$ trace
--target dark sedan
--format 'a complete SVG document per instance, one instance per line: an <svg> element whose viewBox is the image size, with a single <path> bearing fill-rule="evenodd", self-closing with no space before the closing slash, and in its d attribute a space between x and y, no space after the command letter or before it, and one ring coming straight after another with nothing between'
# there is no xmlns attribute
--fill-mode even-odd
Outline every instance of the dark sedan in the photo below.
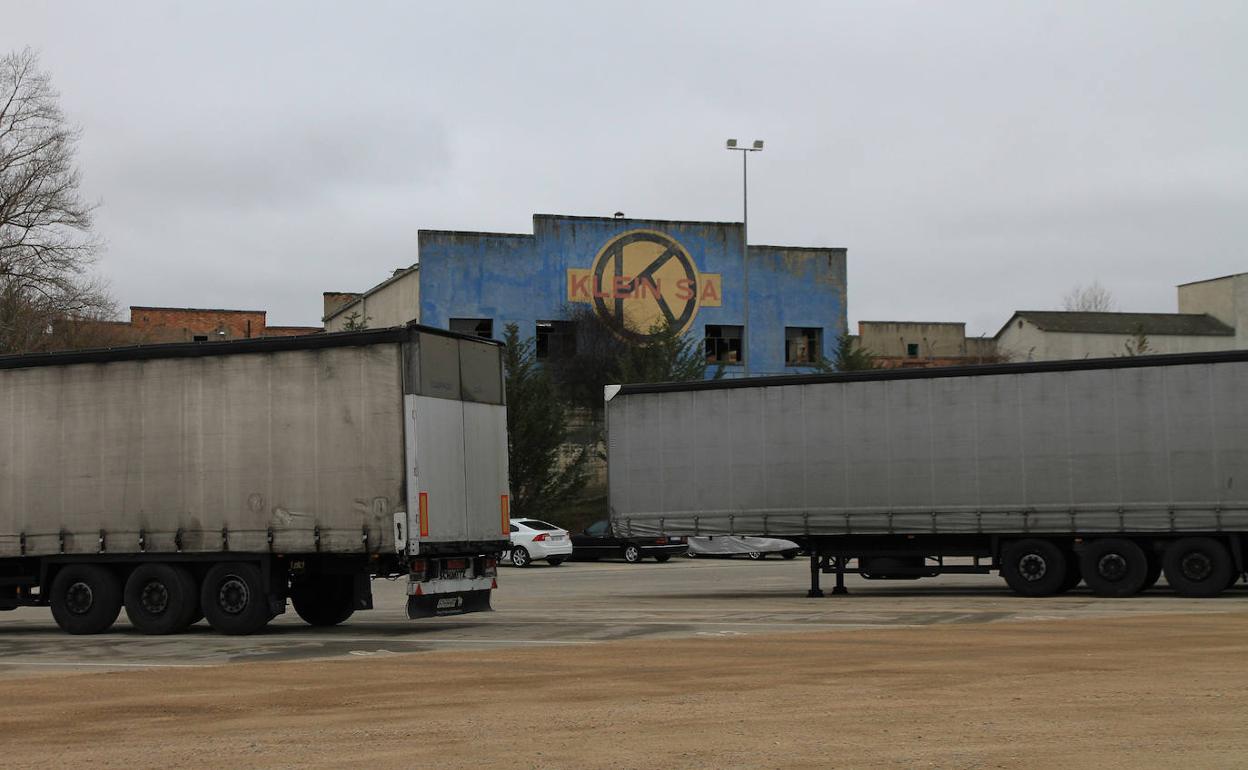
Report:
<svg viewBox="0 0 1248 770"><path fill-rule="evenodd" d="M659 562L666 562L674 555L680 555L686 553L688 545L684 538L675 537L643 538L618 537L613 534L608 520L601 520L591 525L581 532L572 533L573 552L572 560L597 560L601 558L621 558L628 563L637 563L646 557L652 557Z"/></svg>

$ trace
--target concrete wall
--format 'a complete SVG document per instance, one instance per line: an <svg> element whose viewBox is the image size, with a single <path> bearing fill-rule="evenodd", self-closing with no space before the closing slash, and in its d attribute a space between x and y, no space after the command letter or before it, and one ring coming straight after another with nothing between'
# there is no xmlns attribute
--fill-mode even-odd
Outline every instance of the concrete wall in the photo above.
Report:
<svg viewBox="0 0 1248 770"><path fill-rule="evenodd" d="M420 270L413 268L398 272L390 279L353 302L341 303L335 314L326 320L326 331L346 331L351 315L358 312L355 322L370 328L383 328L420 320Z"/></svg>
<svg viewBox="0 0 1248 770"><path fill-rule="evenodd" d="M888 357L908 357L908 345L918 344L918 357L928 358L938 357L943 358L966 356L965 324L960 322L936 322L932 323L859 321L859 344L874 355Z"/></svg>
<svg viewBox="0 0 1248 770"><path fill-rule="evenodd" d="M420 318L423 323L446 328L450 318L492 318L496 337L501 337L506 324L516 322L525 338L534 335L537 321L563 319L570 308L589 307L644 334L661 316L664 305L688 332L702 339L708 324L744 325L744 288L740 224L537 215L533 235L434 231L420 231ZM804 370L785 365L785 326L820 328L823 355L827 355L835 338L846 330L846 253L844 249L750 246L750 326L747 335L751 374ZM729 365L729 377L743 368Z"/></svg>
<svg viewBox="0 0 1248 770"><path fill-rule="evenodd" d="M1208 313L1236 330L1235 348L1248 347L1248 274L1240 274L1177 286L1179 313Z"/></svg>
<svg viewBox="0 0 1248 770"><path fill-rule="evenodd" d="M1126 355L1128 343L1135 344L1134 335L1044 332L1027 320L1016 318L997 336L997 348L1013 362L1100 358ZM1148 335L1148 352L1156 354L1188 352L1207 352L1236 348L1234 338L1227 336L1206 336Z"/></svg>

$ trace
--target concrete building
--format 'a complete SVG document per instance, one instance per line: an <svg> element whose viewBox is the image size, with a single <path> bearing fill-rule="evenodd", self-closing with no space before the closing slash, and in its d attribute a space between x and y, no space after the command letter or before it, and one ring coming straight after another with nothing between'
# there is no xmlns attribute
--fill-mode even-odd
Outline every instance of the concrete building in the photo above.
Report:
<svg viewBox="0 0 1248 770"><path fill-rule="evenodd" d="M860 321L856 344L869 353L876 364L882 368L927 367L992 363L998 360L995 339L980 337L966 337L964 322L918 322Z"/></svg>
<svg viewBox="0 0 1248 770"><path fill-rule="evenodd" d="M1233 329L1212 316L1204 314L1131 313L1037 311L1016 311L996 337L999 349L1013 361L1037 361L1110 357L1142 353L1203 352L1235 348L1235 334Z"/></svg>
<svg viewBox="0 0 1248 770"><path fill-rule="evenodd" d="M1013 361L1035 361L1108 357L1144 353L1208 352L1248 347L1248 272L1184 284L1177 287L1179 313L1122 313L1043 311L1016 311L995 336L999 351Z"/></svg>
<svg viewBox="0 0 1248 770"><path fill-rule="evenodd" d="M576 334L566 324L578 308L589 310L627 339L643 339L662 321L703 339L709 363L724 364L729 376L740 373L748 355L751 375L804 371L828 353L830 344L846 329L846 249L749 245L749 330L745 329L745 282L741 224L535 214L532 234L421 230L418 234L419 264L398 270L364 293L325 292L324 321L328 330L396 325L410 320L498 339L508 323L517 323L523 337L534 337L539 358L564 354L574 349Z"/></svg>
<svg viewBox="0 0 1248 770"><path fill-rule="evenodd" d="M1235 335L1233 348L1238 349L1248 348L1248 272L1183 284L1177 287L1178 297L1178 308L1180 313L1201 313L1208 314L1234 329Z"/></svg>

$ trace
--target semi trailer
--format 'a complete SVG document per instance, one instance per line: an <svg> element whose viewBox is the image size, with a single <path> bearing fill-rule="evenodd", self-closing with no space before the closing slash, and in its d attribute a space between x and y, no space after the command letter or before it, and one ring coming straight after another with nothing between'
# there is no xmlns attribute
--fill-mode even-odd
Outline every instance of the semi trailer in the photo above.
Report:
<svg viewBox="0 0 1248 770"><path fill-rule="evenodd" d="M149 634L177 633L202 618L226 635L255 633L290 604L306 623L328 627L372 606L371 578L406 579L409 618L488 610L499 556L509 546L507 447L501 348L497 343L412 324L404 327L292 337L150 345L100 350L0 357L0 610L46 605L60 628L75 634L100 633L112 627L123 607L134 628Z"/></svg>
<svg viewBox="0 0 1248 770"><path fill-rule="evenodd" d="M999 573L1014 592L1029 596L1054 595L1084 583L1098 596L1127 596L1151 587L1163 573L1171 589L1184 596L1219 595L1244 574L1248 511L1248 351L922 369L902 369L607 387L609 516L616 531L626 536L768 536L798 541L810 552L811 596L821 596L820 574L835 573L840 594L846 570L856 570L863 578L909 580L949 573Z"/></svg>

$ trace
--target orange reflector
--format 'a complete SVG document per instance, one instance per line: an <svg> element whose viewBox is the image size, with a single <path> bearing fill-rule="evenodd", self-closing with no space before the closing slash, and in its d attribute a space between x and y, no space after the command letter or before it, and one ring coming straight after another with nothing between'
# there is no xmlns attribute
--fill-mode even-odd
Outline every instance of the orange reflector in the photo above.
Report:
<svg viewBox="0 0 1248 770"><path fill-rule="evenodd" d="M501 512L501 528L502 534L510 534L509 505L509 496L505 494L501 496L500 508Z"/></svg>
<svg viewBox="0 0 1248 770"><path fill-rule="evenodd" d="M419 531L421 537L429 537L428 505L428 493L424 492L419 492Z"/></svg>

